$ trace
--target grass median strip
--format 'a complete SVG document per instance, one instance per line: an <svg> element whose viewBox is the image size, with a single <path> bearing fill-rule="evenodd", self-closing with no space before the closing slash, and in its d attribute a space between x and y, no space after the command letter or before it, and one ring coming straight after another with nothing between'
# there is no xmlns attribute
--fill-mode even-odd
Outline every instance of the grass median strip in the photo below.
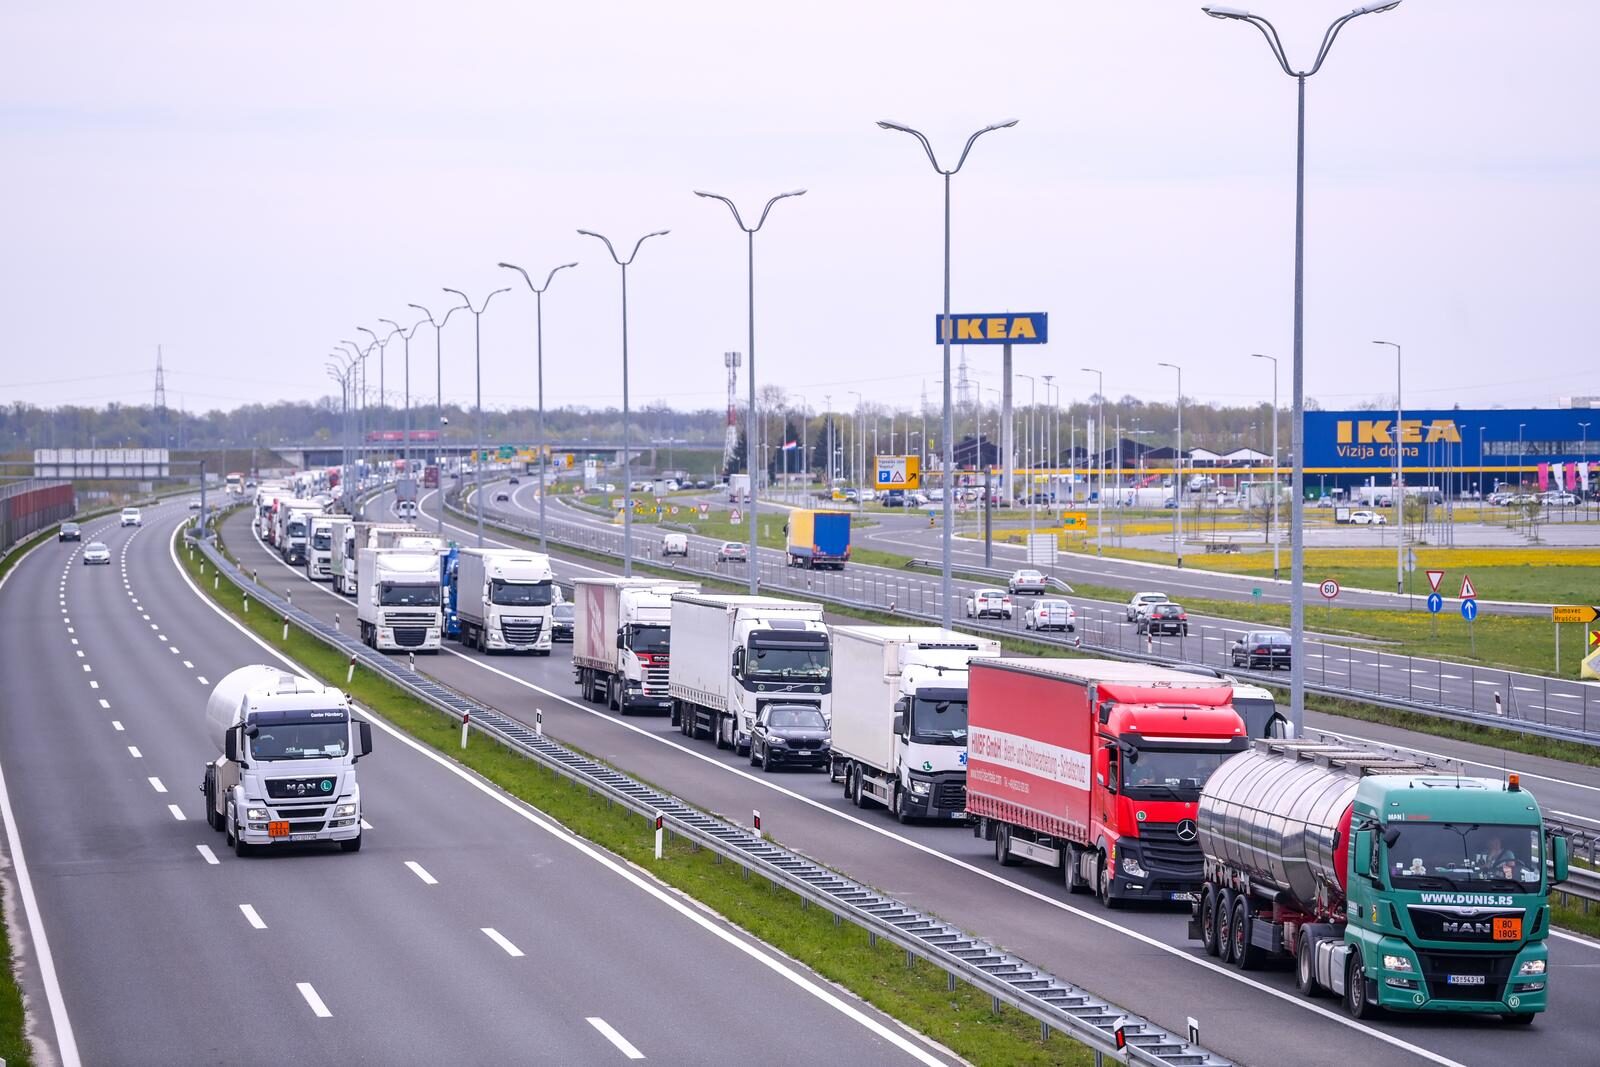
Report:
<svg viewBox="0 0 1600 1067"><path fill-rule="evenodd" d="M350 686L343 684L348 660L331 647L293 627L284 641L281 617L258 606L245 615L240 591L229 582L214 592L208 580L214 569L180 542L179 558L203 592L273 647L279 649L327 683L342 687L361 705L561 823L572 832L608 850L700 902L758 938L973 1063L983 1065L1090 1065L1094 1058L1088 1049L1060 1033L1041 1041L1037 1022L1015 1010L992 1013L988 997L962 982L949 992L944 973L921 961L908 969L902 951L886 942L871 947L864 931L847 923L836 927L829 912L802 906L800 898L759 877L747 877L736 866L681 839L671 838L662 861L655 860L650 822L608 802L512 750L481 736L461 751L459 723L359 667Z"/></svg>
<svg viewBox="0 0 1600 1067"><path fill-rule="evenodd" d="M33 1063L32 1048L26 1036L27 1022L21 991L16 981L7 924L0 922L0 1061L11 1067L15 1065L29 1065ZM10 904L4 899L9 887L0 884L0 903Z"/></svg>

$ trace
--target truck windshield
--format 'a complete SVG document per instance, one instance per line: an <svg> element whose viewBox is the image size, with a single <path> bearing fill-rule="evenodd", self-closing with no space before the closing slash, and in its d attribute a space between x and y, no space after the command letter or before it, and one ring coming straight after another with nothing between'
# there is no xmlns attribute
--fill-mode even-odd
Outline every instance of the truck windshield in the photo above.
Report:
<svg viewBox="0 0 1600 1067"><path fill-rule="evenodd" d="M1540 884L1543 870L1541 829L1537 826L1406 821L1389 823L1385 833L1399 832L1397 840L1388 850L1388 864L1391 884L1398 889L1434 889L1530 891Z"/></svg>
<svg viewBox="0 0 1600 1067"><path fill-rule="evenodd" d="M409 584L384 582L380 587L380 604L384 606L418 606L422 607L437 606L441 603L441 591L438 584Z"/></svg>
<svg viewBox="0 0 1600 1067"><path fill-rule="evenodd" d="M548 581L534 583L522 582L509 582L498 579L491 580L490 602L494 604L525 607L541 607L550 605L552 601L552 583Z"/></svg>
<svg viewBox="0 0 1600 1067"><path fill-rule="evenodd" d="M292 537L304 537L306 532L305 523L296 521L288 524L287 530L287 534Z"/></svg>
<svg viewBox="0 0 1600 1067"><path fill-rule="evenodd" d="M256 760L267 761L307 759L342 758L347 754L349 745L349 730L347 722L319 722L315 723L277 723L262 727L250 740L251 753Z"/></svg>
<svg viewBox="0 0 1600 1067"><path fill-rule="evenodd" d="M829 676L831 658L828 646L820 644L810 647L768 647L752 644L747 668L751 674L772 677L821 679Z"/></svg>
<svg viewBox="0 0 1600 1067"><path fill-rule="evenodd" d="M312 540L313 548L319 551L328 551L331 547L331 535L328 531L324 530L315 532Z"/></svg>
<svg viewBox="0 0 1600 1067"><path fill-rule="evenodd" d="M1130 752L1123 769L1123 793L1133 799L1197 799L1201 788L1212 773L1233 752L1214 750L1172 750L1142 748Z"/></svg>
<svg viewBox="0 0 1600 1067"><path fill-rule="evenodd" d="M920 690L913 701L910 729L910 741L914 743L963 746L967 744L968 724L968 710L967 693L961 690Z"/></svg>
<svg viewBox="0 0 1600 1067"><path fill-rule="evenodd" d="M660 655L668 654L670 650L670 627L661 625L636 625L630 628L628 647L637 653Z"/></svg>

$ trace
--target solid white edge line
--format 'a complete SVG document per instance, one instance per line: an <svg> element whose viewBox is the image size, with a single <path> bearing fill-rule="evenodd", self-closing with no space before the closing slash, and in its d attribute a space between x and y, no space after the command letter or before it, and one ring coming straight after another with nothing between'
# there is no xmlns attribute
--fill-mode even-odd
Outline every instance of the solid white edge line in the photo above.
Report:
<svg viewBox="0 0 1600 1067"><path fill-rule="evenodd" d="M522 958L525 954L518 947L493 928L481 928L481 932L501 948L510 956L514 958Z"/></svg>
<svg viewBox="0 0 1600 1067"><path fill-rule="evenodd" d="M247 921L253 928L259 930L267 930L267 925L253 906L247 903L243 903L238 906Z"/></svg>
<svg viewBox="0 0 1600 1067"><path fill-rule="evenodd" d="M0 819L4 826L19 896L26 916L29 936L33 944L48 1005L62 1067L80 1067L81 1059L55 967L53 955L38 904L19 830L10 799L3 768L0 764ZM17 558L11 569L0 580L0 590L33 552L48 541L43 541ZM19 961L25 954L25 948L14 945L14 954Z"/></svg>
<svg viewBox="0 0 1600 1067"><path fill-rule="evenodd" d="M310 982L297 982L296 987L317 1018L328 1018L333 1015Z"/></svg>
<svg viewBox="0 0 1600 1067"><path fill-rule="evenodd" d="M439 881L420 865L417 861L405 860L405 866L409 869L426 885L437 885Z"/></svg>
<svg viewBox="0 0 1600 1067"><path fill-rule="evenodd" d="M601 1017L587 1017L585 1020L630 1060L640 1060L645 1058L643 1054L616 1030Z"/></svg>
<svg viewBox="0 0 1600 1067"><path fill-rule="evenodd" d="M725 929L676 896L611 859L582 838L547 820L542 814L483 781L458 764L387 723L370 708L358 708L377 728L508 810L602 866L686 919L911 1056L930 1067L942 1067L943 1061L912 1040L869 1015L782 960L768 954L750 934ZM176 538L180 525L169 542L169 555L176 571L200 601L266 653L303 676L310 677L303 667L257 636L203 593L189 576L176 556ZM1464 1067L1438 1057L1429 1057L1448 1067Z"/></svg>

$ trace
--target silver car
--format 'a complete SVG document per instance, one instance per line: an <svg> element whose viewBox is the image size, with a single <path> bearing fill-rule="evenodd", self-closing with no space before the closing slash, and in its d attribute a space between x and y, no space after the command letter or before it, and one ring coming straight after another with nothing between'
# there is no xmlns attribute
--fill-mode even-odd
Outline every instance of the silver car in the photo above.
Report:
<svg viewBox="0 0 1600 1067"><path fill-rule="evenodd" d="M1041 595L1047 592L1047 580L1041 572L1031 569L1019 569L1013 573L1008 582L1009 592L1014 595L1025 593Z"/></svg>
<svg viewBox="0 0 1600 1067"><path fill-rule="evenodd" d="M107 545L101 542L91 542L83 550L82 565L93 565L98 564L111 565L111 554Z"/></svg>

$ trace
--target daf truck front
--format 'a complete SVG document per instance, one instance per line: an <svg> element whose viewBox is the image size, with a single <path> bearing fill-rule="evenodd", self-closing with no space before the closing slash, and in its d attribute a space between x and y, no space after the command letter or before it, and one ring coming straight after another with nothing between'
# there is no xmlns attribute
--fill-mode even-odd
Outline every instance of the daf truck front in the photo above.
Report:
<svg viewBox="0 0 1600 1067"><path fill-rule="evenodd" d="M552 646L552 595L554 576L548 555L520 549L490 548L461 548L457 550L454 607L462 644L486 652L503 651L528 652L548 657ZM435 562L436 573L443 564Z"/></svg>
<svg viewBox="0 0 1600 1067"><path fill-rule="evenodd" d="M357 550L357 603L361 639L370 647L383 652L437 652L441 646L442 616L438 554L435 550L404 548L362 548Z"/></svg>

